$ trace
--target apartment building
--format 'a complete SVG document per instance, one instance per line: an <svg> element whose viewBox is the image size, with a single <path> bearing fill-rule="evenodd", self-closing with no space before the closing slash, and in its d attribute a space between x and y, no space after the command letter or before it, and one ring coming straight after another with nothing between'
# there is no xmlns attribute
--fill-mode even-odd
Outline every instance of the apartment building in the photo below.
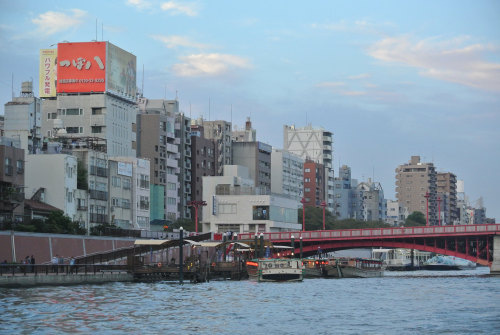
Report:
<svg viewBox="0 0 500 335"><path fill-rule="evenodd" d="M13 138L20 140L20 148L24 150L25 155L38 153L41 150L43 138L41 130L41 100L34 96L32 82L23 82L20 97L14 97L13 100L5 104L4 127L4 137Z"/></svg>
<svg viewBox="0 0 500 335"><path fill-rule="evenodd" d="M203 177L208 176L216 176L216 170L215 141L205 138L204 133L204 126L191 124L191 163L192 179L191 183L192 197L191 196L192 201L203 201L202 197L203 195Z"/></svg>
<svg viewBox="0 0 500 335"><path fill-rule="evenodd" d="M0 222L7 221L15 222L23 220L25 193L24 195L25 173L24 157L25 153L21 146L20 140L13 139L0 136Z"/></svg>
<svg viewBox="0 0 500 335"><path fill-rule="evenodd" d="M437 187L438 215L440 216L438 220L442 225L450 225L457 224L459 220L457 205L457 180L456 175L450 172L439 172L436 174L437 182Z"/></svg>
<svg viewBox="0 0 500 335"><path fill-rule="evenodd" d="M285 150L273 148L271 156L271 192L284 195L296 200L298 202L302 199L304 190L304 160L298 156L291 153Z"/></svg>
<svg viewBox="0 0 500 335"><path fill-rule="evenodd" d="M150 213L150 220L153 221L157 220L162 225L168 221L174 221L179 217L178 208L179 199L178 197L179 181L178 176L180 171L179 166L179 141L175 136L175 115L167 109L168 100L160 100L141 98L137 101L140 113L137 116L137 128L138 134L137 149L138 157L149 159L150 163L151 200Z"/></svg>
<svg viewBox="0 0 500 335"><path fill-rule="evenodd" d="M232 145L232 160L234 165L240 165L248 168L250 178L254 179L254 187L262 194L269 194L271 190L271 156L272 148L270 145L260 142L234 142Z"/></svg>
<svg viewBox="0 0 500 335"><path fill-rule="evenodd" d="M424 163L420 162L420 156L412 156L409 162L401 165L396 168L396 198L403 206L407 207L410 213L418 211L429 217L429 225L438 225L437 200L437 184L436 171L433 163Z"/></svg>

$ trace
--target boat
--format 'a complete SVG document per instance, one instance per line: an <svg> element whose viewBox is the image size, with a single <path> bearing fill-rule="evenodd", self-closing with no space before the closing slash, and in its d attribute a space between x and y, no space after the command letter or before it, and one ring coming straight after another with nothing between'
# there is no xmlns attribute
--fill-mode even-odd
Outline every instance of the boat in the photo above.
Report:
<svg viewBox="0 0 500 335"><path fill-rule="evenodd" d="M451 256L436 255L426 261L423 265L423 270L461 270L476 269L476 263L463 259Z"/></svg>
<svg viewBox="0 0 500 335"><path fill-rule="evenodd" d="M424 262L431 257L431 253L412 249L399 248L391 249L372 249L372 258L382 260L383 262L384 269L388 271L408 271L420 269Z"/></svg>
<svg viewBox="0 0 500 335"><path fill-rule="evenodd" d="M301 259L291 258L260 258L258 259L253 259L246 262L247 272L250 280L261 282L273 282L296 281L302 281L304 276L303 273L303 267Z"/></svg>
<svg viewBox="0 0 500 335"><path fill-rule="evenodd" d="M335 259L331 259L328 266L326 268L326 273L328 277L339 278L361 278L382 277L384 272L383 267L383 263L380 259L364 258L339 258Z"/></svg>
<svg viewBox="0 0 500 335"><path fill-rule="evenodd" d="M316 259L306 258L302 260L302 261L304 268L304 278L317 278L326 276L326 266L329 262L328 259Z"/></svg>

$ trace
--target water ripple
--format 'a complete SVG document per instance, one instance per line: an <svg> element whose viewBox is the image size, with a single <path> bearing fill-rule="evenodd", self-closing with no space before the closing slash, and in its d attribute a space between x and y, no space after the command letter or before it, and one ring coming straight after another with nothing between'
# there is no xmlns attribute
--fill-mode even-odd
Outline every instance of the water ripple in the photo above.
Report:
<svg viewBox="0 0 500 335"><path fill-rule="evenodd" d="M298 283L257 283L246 281L216 281L208 283L180 285L166 282L150 283L115 283L103 285L90 285L17 289L0 289L0 334L94 334L232 334L236 333L269 334L458 334L495 334L500 328L500 278L463 273L455 276L414 272L410 274L394 273L382 278L358 279L313 279Z"/></svg>

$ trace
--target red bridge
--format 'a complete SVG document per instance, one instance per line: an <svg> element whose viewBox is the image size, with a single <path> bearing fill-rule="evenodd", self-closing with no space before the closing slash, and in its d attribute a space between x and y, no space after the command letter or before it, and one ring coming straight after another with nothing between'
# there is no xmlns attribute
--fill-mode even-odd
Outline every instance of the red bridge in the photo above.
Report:
<svg viewBox="0 0 500 335"><path fill-rule="evenodd" d="M417 227L358 229L315 231L275 232L263 233L264 239L270 241L274 244L290 245L293 237L297 253L300 239L302 238L303 256L309 256L317 253L319 247L324 252L355 248L369 248L378 247L415 249L463 258L492 268L492 272L500 271L500 224L483 224L481 225L468 225ZM241 233L237 235L239 240L251 240L255 238L255 233Z"/></svg>

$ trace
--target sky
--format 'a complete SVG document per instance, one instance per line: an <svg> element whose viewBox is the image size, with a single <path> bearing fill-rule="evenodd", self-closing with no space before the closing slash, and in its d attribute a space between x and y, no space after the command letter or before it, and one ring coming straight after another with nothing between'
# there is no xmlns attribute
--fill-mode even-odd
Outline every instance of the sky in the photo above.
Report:
<svg viewBox="0 0 500 335"><path fill-rule="evenodd" d="M333 134L335 176L340 165L350 165L353 177L363 182L370 178L381 183L386 198L395 200L395 169L415 155L421 156L422 162L433 162L439 172L452 172L465 183L465 191L473 206L482 198L488 217L500 218L500 1L493 1L259 1L164 1L145 0L95 1L14 1L0 0L0 101L3 105L11 100L13 86L15 97L19 95L22 81L32 80L38 89L39 49L52 48L59 42L107 41L137 56L137 85L149 99L178 99L182 110L187 116L209 120L228 120L241 129L249 116L258 140L279 148L283 148L283 125L322 127Z"/></svg>

